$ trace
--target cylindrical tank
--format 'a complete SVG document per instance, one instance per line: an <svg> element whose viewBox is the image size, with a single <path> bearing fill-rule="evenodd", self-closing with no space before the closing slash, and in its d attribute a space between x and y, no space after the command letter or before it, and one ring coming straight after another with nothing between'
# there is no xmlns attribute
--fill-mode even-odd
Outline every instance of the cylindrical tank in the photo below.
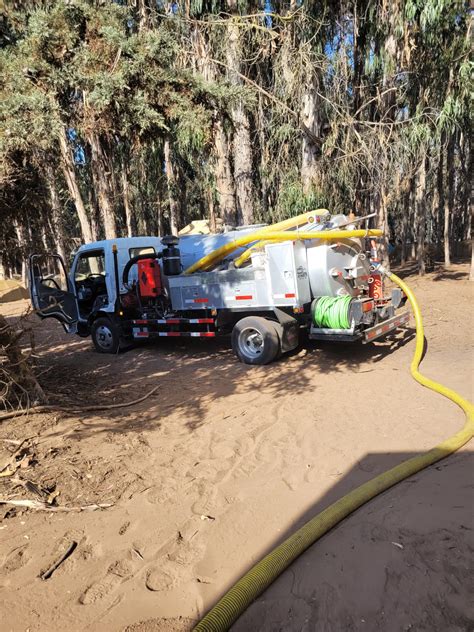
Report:
<svg viewBox="0 0 474 632"><path fill-rule="evenodd" d="M308 273L311 291L313 297L324 296L341 296L346 295L357 296L363 287L367 287L367 282L370 272L369 263L358 240L351 240L347 239L332 244L307 242L307 257Z"/></svg>
<svg viewBox="0 0 474 632"><path fill-rule="evenodd" d="M166 276L175 276L180 274L182 270L180 249L177 246L179 239L173 235L165 236L162 240L162 244L165 246L162 252L162 259L163 271Z"/></svg>
<svg viewBox="0 0 474 632"><path fill-rule="evenodd" d="M358 296L363 288L367 288L367 284L370 273L370 263L365 254L362 239L345 239L332 243L312 241L306 242L307 250L307 263L311 292L313 297L324 296L342 296L347 295ZM333 217L327 225L315 227L315 231L335 229L350 229L354 227L347 224L349 220L344 214Z"/></svg>
<svg viewBox="0 0 474 632"><path fill-rule="evenodd" d="M370 273L369 268L369 262L365 255L361 239L346 239L333 243L310 241L306 241L308 274L313 297L324 296L358 295L363 287L367 288L367 281ZM259 227L249 226L236 231L230 231L226 233L205 235L188 235L179 237L179 247L181 255L181 269L185 269L206 255L246 233L255 231ZM354 228L348 224L349 218L343 215L332 216L329 222L321 223L313 223L299 227L298 231L313 232L340 228ZM226 260L231 260L236 258L251 245L249 244L243 248L238 249L226 256Z"/></svg>
<svg viewBox="0 0 474 632"><path fill-rule="evenodd" d="M179 246L181 254L181 262L184 270L200 259L226 244L250 232L258 230L259 226L249 226L241 229L218 234L200 235L187 235L179 237ZM240 248L227 256L225 260L231 260L236 258L247 248Z"/></svg>

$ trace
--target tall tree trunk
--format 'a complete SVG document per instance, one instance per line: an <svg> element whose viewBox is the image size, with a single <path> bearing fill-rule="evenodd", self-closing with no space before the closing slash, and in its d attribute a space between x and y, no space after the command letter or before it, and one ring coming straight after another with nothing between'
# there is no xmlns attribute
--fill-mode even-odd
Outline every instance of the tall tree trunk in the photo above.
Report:
<svg viewBox="0 0 474 632"><path fill-rule="evenodd" d="M56 183L55 174L53 167L50 163L46 163L46 177L48 189L50 197L51 211L49 218L56 250L57 253L66 261L64 242L64 235L63 226L61 205Z"/></svg>
<svg viewBox="0 0 474 632"><path fill-rule="evenodd" d="M100 138L93 132L87 137L91 148L91 167L93 180L106 239L115 239L117 235L114 210L114 194L113 177L110 162L107 157Z"/></svg>
<svg viewBox="0 0 474 632"><path fill-rule="evenodd" d="M172 160L170 144L167 138L164 143L164 148L165 170L166 174L169 204L169 212L170 230L173 235L178 235L179 213L179 207L177 199L177 185L174 165Z"/></svg>
<svg viewBox="0 0 474 632"><path fill-rule="evenodd" d="M401 266L405 264L407 260L407 245L409 233L410 215L410 209L411 195L410 189L404 193L404 203L402 207L402 216L401 223L402 221L401 232L401 249L400 260Z"/></svg>
<svg viewBox="0 0 474 632"><path fill-rule="evenodd" d="M445 266L451 266L450 236L450 231L451 219L454 208L454 171L455 167L454 162L454 136L451 135L448 143L447 152L447 195L445 195L444 214L444 260Z"/></svg>
<svg viewBox="0 0 474 632"><path fill-rule="evenodd" d="M157 202L156 207L157 205L156 218L157 230L157 234L159 237L163 236L163 222L162 203L161 196L159 192L157 194Z"/></svg>
<svg viewBox="0 0 474 632"><path fill-rule="evenodd" d="M470 277L469 277L471 281L474 281L474 240L471 239L471 260ZM474 221L474 212L472 218Z"/></svg>
<svg viewBox="0 0 474 632"><path fill-rule="evenodd" d="M27 244L26 239L26 234L25 227L15 218L13 223L17 239L18 245L18 249L20 257L21 263L21 278L24 285L26 284L27 268L25 252Z"/></svg>
<svg viewBox="0 0 474 632"><path fill-rule="evenodd" d="M242 224L252 224L254 220L254 205L253 164L252 143L250 133L250 122L242 101L242 99L232 107L231 116L234 128L233 145L234 176L236 196L238 221ZM235 85L241 84L241 79L237 73L241 72L241 45L240 30L238 24L235 20L230 20L228 28L227 62L229 69L229 80Z"/></svg>
<svg viewBox="0 0 474 632"><path fill-rule="evenodd" d="M320 138L320 120L318 115L321 109L319 99L317 95L318 82L313 70L307 73L309 80L303 96L302 111L302 122L316 137ZM308 134L303 134L302 143L301 179L304 193L308 194L315 183L317 172L317 162L319 154L319 149L311 139Z"/></svg>
<svg viewBox="0 0 474 632"><path fill-rule="evenodd" d="M389 262L388 247L389 236L388 213L388 196L385 187L382 186L380 190L376 195L375 209L374 209L377 214L376 218L376 226L383 231L383 236L379 239L378 246L378 253L379 259L384 266L388 266Z"/></svg>
<svg viewBox="0 0 474 632"><path fill-rule="evenodd" d="M443 217L445 201L444 178L444 139L442 137L439 154L439 158L436 181L436 195L437 207L435 208L436 218L436 239L437 247L440 246L442 230L441 229L441 222Z"/></svg>
<svg viewBox="0 0 474 632"><path fill-rule="evenodd" d="M66 181L70 195L75 205L77 214L79 221L83 241L87 244L95 240L92 232L91 227L77 180L72 151L68 143L65 129L63 129L59 136L59 141L61 157L61 165Z"/></svg>
<svg viewBox="0 0 474 632"><path fill-rule="evenodd" d="M424 156L421 160L418 172L416 191L416 225L418 273L423 276L426 272L425 261L425 245L426 223L426 206L425 202L426 190L426 159Z"/></svg>
<svg viewBox="0 0 474 632"><path fill-rule="evenodd" d="M220 212L220 216L225 224L234 226L237 221L237 216L235 194L234 184L231 166L229 159L229 148L226 134L220 117L214 125L214 142L216 187Z"/></svg>
<svg viewBox="0 0 474 632"><path fill-rule="evenodd" d="M209 185L206 189L207 204L208 208L208 213L209 225L211 233L216 233L217 229L214 201L212 188Z"/></svg>
<svg viewBox="0 0 474 632"><path fill-rule="evenodd" d="M130 199L130 190L128 172L128 167L124 159L121 166L121 173L122 191L125 214L127 237L132 237L134 232L133 223L133 214Z"/></svg>

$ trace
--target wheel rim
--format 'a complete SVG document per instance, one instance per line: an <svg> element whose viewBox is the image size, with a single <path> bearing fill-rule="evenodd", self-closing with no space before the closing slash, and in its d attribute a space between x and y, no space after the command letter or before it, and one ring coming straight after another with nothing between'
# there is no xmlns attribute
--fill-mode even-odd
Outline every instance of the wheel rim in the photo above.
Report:
<svg viewBox="0 0 474 632"><path fill-rule="evenodd" d="M113 335L111 330L108 326L104 325L100 325L96 330L95 336L97 343L101 349L108 351L108 350L112 349L113 345Z"/></svg>
<svg viewBox="0 0 474 632"><path fill-rule="evenodd" d="M253 328L246 328L239 333L238 343L239 351L245 356L249 358L257 358L262 354L264 347L264 340L261 332Z"/></svg>

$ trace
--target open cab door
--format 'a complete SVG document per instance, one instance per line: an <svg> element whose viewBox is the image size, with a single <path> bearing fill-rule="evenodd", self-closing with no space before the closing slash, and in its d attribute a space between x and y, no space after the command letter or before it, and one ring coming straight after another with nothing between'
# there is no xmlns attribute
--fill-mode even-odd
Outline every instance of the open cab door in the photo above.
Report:
<svg viewBox="0 0 474 632"><path fill-rule="evenodd" d="M55 318L61 322L66 332L76 334L79 315L77 301L67 274L64 262L59 254L44 255L32 254L29 259L29 287L31 300L33 307L40 318Z"/></svg>

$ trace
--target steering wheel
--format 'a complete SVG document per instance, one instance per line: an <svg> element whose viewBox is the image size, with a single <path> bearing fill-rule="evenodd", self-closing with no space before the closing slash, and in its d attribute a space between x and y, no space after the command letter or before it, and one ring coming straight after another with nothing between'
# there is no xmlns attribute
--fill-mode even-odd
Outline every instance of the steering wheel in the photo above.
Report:
<svg viewBox="0 0 474 632"><path fill-rule="evenodd" d="M49 275L47 276L46 276L41 279L41 283L44 285L48 285L50 282L56 289L61 290L61 288L57 282L53 275Z"/></svg>
<svg viewBox="0 0 474 632"><path fill-rule="evenodd" d="M81 284L87 286L95 286L98 280L104 280L104 275L103 275L99 273L92 273L80 281Z"/></svg>

